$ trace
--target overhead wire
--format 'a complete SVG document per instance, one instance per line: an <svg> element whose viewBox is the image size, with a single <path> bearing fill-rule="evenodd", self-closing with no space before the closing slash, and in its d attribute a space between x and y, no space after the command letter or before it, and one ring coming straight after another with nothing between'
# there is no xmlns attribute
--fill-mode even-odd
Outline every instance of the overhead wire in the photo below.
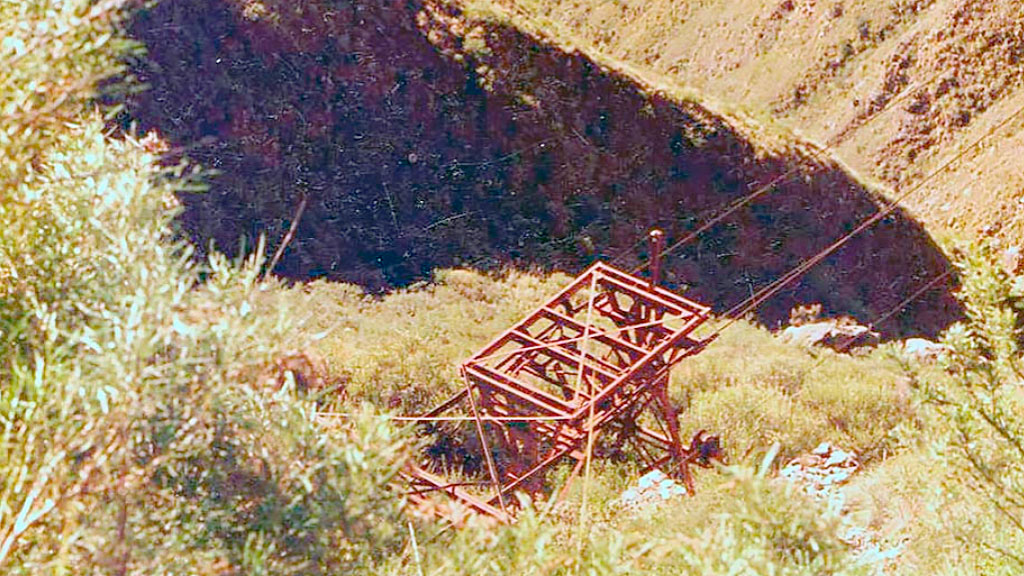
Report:
<svg viewBox="0 0 1024 576"><path fill-rule="evenodd" d="M577 545L577 553L582 553L584 543L583 538L587 528L588 515L588 497L591 474L591 464L596 434L594 428L595 406L597 402L593 400L594 390L588 381L587 393L590 397L587 424L587 432L581 506L579 515L580 529L577 534L579 538ZM591 279L585 325L584 336L588 336L590 331L595 299L597 295L597 285L598 275L594 274ZM590 340L585 340L580 343L579 370L577 374L575 387L576 397L580 396L584 372L584 363L587 357L587 345Z"/></svg>
<svg viewBox="0 0 1024 576"><path fill-rule="evenodd" d="M810 269L831 255L853 238L891 214L908 198L923 189L926 184L947 170L969 152L975 149L988 138L1024 113L1024 105L986 131L968 146L959 151L920 181L905 192L899 195L884 208L865 220L855 228L813 256L805 260L781 277L763 288L753 295L728 310L724 315L731 318L719 333L753 310L762 303L779 292Z"/></svg>
<svg viewBox="0 0 1024 576"><path fill-rule="evenodd" d="M780 291L843 246L853 238L894 212L902 202L920 190L929 182L982 143L987 138L1024 112L1023 108L1006 118L915 185L879 211L862 222L854 229L811 257L806 259L784 275L763 288L749 298L733 307L725 314L732 318L726 325L716 330L718 335L743 316ZM775 188L778 184L795 175L803 166L798 164L745 196L729 203L723 212L718 213L698 228L664 250L662 256L667 255L693 240L737 211ZM917 299L952 274L952 270L947 270L879 317L872 325L877 325ZM901 97L894 99L860 126L868 124L894 106L914 90L905 90ZM848 133L843 133L840 137L826 144L825 150L843 141ZM650 265L649 261L634 270L634 273ZM611 261L615 263L624 257L624 252ZM634 250L645 240L639 240L630 250ZM480 426L481 418L478 414L474 419ZM585 519L586 501L584 496L583 513ZM582 339L586 341L589 335L585 333Z"/></svg>
<svg viewBox="0 0 1024 576"><path fill-rule="evenodd" d="M670 245L661 253L662 258L689 243L745 206L771 191L779 184L798 174L807 165L803 163L798 163L750 193L724 204L714 216L679 240ZM858 125L858 129L868 125L900 103L921 88L930 84L939 77L939 72L935 72L924 80L906 88L869 117ZM825 143L820 151L824 153L834 152L834 147L844 142L853 131L842 132ZM621 253L609 262L613 265L635 251L646 240L640 239L629 249ZM634 274L649 266L648 260L632 270Z"/></svg>
<svg viewBox="0 0 1024 576"><path fill-rule="evenodd" d="M982 142L1007 125L1024 112L1024 105L985 132L969 146L961 150L913 187L898 197L884 209L869 218L852 231L827 247L813 257L806 260L788 273L749 298L738 304L724 314L730 319L708 338L715 338L744 317L762 303L822 260L830 255L855 236L887 216L899 206L901 202L924 187L931 180L948 169L970 151L978 147ZM871 325L876 326L923 295L937 284L953 274L953 269L948 269L875 320ZM816 369L825 361L824 357L805 372L804 376ZM852 345L854 339L845 343L844 349Z"/></svg>
<svg viewBox="0 0 1024 576"><path fill-rule="evenodd" d="M955 269L951 268L936 277L881 315L867 325L868 329L873 330L886 321L898 312L904 309L937 285L953 275ZM849 336L841 345L836 348L836 352L845 352L859 339L855 336ZM822 357L808 372L812 371L825 361L825 357Z"/></svg>
<svg viewBox="0 0 1024 576"><path fill-rule="evenodd" d="M921 297L941 282L952 276L954 270L950 268L921 287L909 296L900 301L897 305L889 309L867 325L868 330L873 330L901 310ZM812 373L816 371L831 358L827 355L821 355L815 363L798 374L796 381L803 382ZM847 351L861 336L855 335L848 335L842 343L834 349L836 353L841 354ZM796 400L807 387L802 387L789 396L791 400ZM849 435L845 430L839 428L840 432Z"/></svg>

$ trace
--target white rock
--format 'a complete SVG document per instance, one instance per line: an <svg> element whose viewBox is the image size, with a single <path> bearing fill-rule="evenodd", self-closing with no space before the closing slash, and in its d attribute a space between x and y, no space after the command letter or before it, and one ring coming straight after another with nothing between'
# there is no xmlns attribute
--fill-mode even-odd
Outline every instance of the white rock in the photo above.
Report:
<svg viewBox="0 0 1024 576"><path fill-rule="evenodd" d="M799 326L789 326L782 331L781 338L784 342L789 342L804 346L811 346L823 342L832 334L833 328L832 323L822 322L817 323L807 324Z"/></svg>
<svg viewBox="0 0 1024 576"><path fill-rule="evenodd" d="M840 449L836 449L829 455L824 464L825 467L850 466L855 466L856 464L855 460L852 455Z"/></svg>
<svg viewBox="0 0 1024 576"><path fill-rule="evenodd" d="M816 447L812 450L812 454L820 456L827 457L831 453L833 449L832 445L828 442L822 442Z"/></svg>
<svg viewBox="0 0 1024 576"><path fill-rule="evenodd" d="M651 487L667 478L665 474L659 470L656 469L641 477L638 482L638 486L642 489L650 488Z"/></svg>
<svg viewBox="0 0 1024 576"><path fill-rule="evenodd" d="M849 319L829 319L787 327L778 336L783 341L807 347L819 345L829 346L839 351L845 351L852 347L877 344L880 334L865 326L856 323Z"/></svg>
<svg viewBox="0 0 1024 576"><path fill-rule="evenodd" d="M923 362L931 362L940 358L943 354L949 350L948 346L923 338L910 338L903 342L902 349L904 355L909 358Z"/></svg>
<svg viewBox="0 0 1024 576"><path fill-rule="evenodd" d="M659 504L672 498L686 493L685 488L659 470L655 470L638 479L636 486L631 487L624 491L616 501L620 507L627 510L634 511Z"/></svg>

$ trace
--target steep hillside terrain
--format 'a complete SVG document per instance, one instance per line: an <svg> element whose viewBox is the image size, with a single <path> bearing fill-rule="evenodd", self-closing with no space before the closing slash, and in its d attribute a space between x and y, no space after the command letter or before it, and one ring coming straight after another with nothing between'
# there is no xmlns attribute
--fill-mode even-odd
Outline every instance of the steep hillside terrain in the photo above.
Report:
<svg viewBox="0 0 1024 576"><path fill-rule="evenodd" d="M961 148L975 140L1024 104L1024 5L1016 0L827 0L550 0L500 0L614 57L688 84L762 118L774 118L822 143L834 144L841 158L855 168L901 190L913 186ZM908 206L934 230L972 234L997 232L1016 243L1024 241L1024 211L1021 207L1024 173L1019 164L1024 125L1019 117L908 201Z"/></svg>
<svg viewBox="0 0 1024 576"><path fill-rule="evenodd" d="M734 200L786 173L774 189L669 258L667 280L724 311L878 211L883 199L814 147L768 134L739 119L713 111L675 87L565 43L504 12L473 5L467 14L447 2L352 2L343 4L166 0L136 14L129 30L148 47L149 57L132 62L132 71L152 88L127 100L125 119L159 131L174 145L171 161L183 154L217 171L206 194L185 197L184 225L198 245L230 250L265 233L273 251L297 214L296 234L277 271L288 276L345 279L379 290L424 278L437 266L468 265L487 268L507 264L574 271L596 258L621 256L619 263L631 268L646 255L635 243L651 225L665 228L670 240L681 238ZM843 249L765 307L760 319L774 325L795 303L821 301L830 310L871 320L947 269L946 259L918 223L899 211ZM883 328L891 333L936 332L958 313L947 285L930 292Z"/></svg>

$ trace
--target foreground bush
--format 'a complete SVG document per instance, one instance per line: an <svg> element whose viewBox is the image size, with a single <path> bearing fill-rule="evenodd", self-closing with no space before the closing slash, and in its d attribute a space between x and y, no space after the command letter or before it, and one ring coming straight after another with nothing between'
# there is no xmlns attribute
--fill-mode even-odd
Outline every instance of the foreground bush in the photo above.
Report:
<svg viewBox="0 0 1024 576"><path fill-rule="evenodd" d="M955 496L976 502L980 515L958 522L959 536L971 535L970 551L992 557L984 571L994 573L1017 573L1024 568L1024 556L1019 552L1024 540L1024 360L1021 349L1024 321L1024 278L1008 274L999 264L993 248L981 245L962 253L959 260L963 282L961 296L966 305L967 320L952 327L945 337L950 350L945 359L946 374L922 378L927 399L937 414L946 434L938 447L951 468L957 472L955 483L948 487Z"/></svg>
<svg viewBox="0 0 1024 576"><path fill-rule="evenodd" d="M419 546L392 560L383 573L393 574L540 575L618 575L622 574L707 575L852 576L869 573L869 567L860 563L849 546L838 538L839 519L786 485L766 478L767 464L758 471L746 466L731 467L716 486L706 486L696 498L680 498L656 508L626 514L611 502L595 508L590 523L579 519L580 501L574 497L558 505L550 516L527 507L513 526L500 527L474 523L452 534L421 532Z"/></svg>
<svg viewBox="0 0 1024 576"><path fill-rule="evenodd" d="M679 560L668 565L674 569L681 568L680 573L662 568L661 573L679 573L697 575L713 574L846 575L867 574L867 568L857 563L849 546L838 538L839 526L837 517L825 511L824 506L809 500L790 486L765 480L766 465L758 474L749 468L738 468L721 505L703 522L697 521L693 536L687 536L683 528L679 528L683 545L678 551Z"/></svg>
<svg viewBox="0 0 1024 576"><path fill-rule="evenodd" d="M217 256L201 268L191 263L188 247L175 241L172 226L183 171L165 171L156 164L159 140L114 139L104 133L102 117L87 110L94 84L117 69L115 62L125 44L113 35L118 3L36 1L0 4L0 103L4 108L0 156L6 160L0 181L0 573L221 574L301 574L338 573L371 566L395 547L399 500L387 490L405 446L381 421L368 416L337 428L321 429L310 416L312 405L295 393L292 379L271 378L267 368L286 351L304 345L295 330L292 310L273 297L280 287L260 280L261 261L232 264Z"/></svg>

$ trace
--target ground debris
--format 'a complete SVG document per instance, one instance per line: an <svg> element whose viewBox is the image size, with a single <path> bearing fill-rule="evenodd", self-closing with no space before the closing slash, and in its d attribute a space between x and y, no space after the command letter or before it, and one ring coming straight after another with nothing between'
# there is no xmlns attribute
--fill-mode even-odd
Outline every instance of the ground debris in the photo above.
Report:
<svg viewBox="0 0 1024 576"><path fill-rule="evenodd" d="M780 475L799 487L808 494L829 504L830 509L834 505L838 506L837 513L843 506L841 492L837 487L845 482L856 472L860 465L855 456L851 453L835 447L826 442L820 444L810 453L793 459L781 470Z"/></svg>
<svg viewBox="0 0 1024 576"><path fill-rule="evenodd" d="M655 507L676 497L687 494L685 487L668 476L660 470L655 469L640 478L635 485L624 491L614 503L615 507L627 512L637 512Z"/></svg>
<svg viewBox="0 0 1024 576"><path fill-rule="evenodd" d="M905 541L893 546L886 546L872 530L857 521L847 505L845 485L860 468L860 463L853 453L823 442L810 453L793 459L779 472L781 477L817 500L825 504L829 512L839 516L841 523L839 538L852 547L859 563L871 567L871 574L885 574L888 567L903 553Z"/></svg>
<svg viewBox="0 0 1024 576"><path fill-rule="evenodd" d="M840 352L845 352L851 348L877 345L881 335L869 327L861 325L851 317L825 318L821 317L823 308L822 304L814 304L794 307L790 312L790 321L787 327L776 334L782 341L805 347L822 346L828 347Z"/></svg>
<svg viewBox="0 0 1024 576"><path fill-rule="evenodd" d="M944 354L950 352L949 346L923 338L911 338L903 341L900 350L905 358L923 363L934 363L940 360Z"/></svg>

